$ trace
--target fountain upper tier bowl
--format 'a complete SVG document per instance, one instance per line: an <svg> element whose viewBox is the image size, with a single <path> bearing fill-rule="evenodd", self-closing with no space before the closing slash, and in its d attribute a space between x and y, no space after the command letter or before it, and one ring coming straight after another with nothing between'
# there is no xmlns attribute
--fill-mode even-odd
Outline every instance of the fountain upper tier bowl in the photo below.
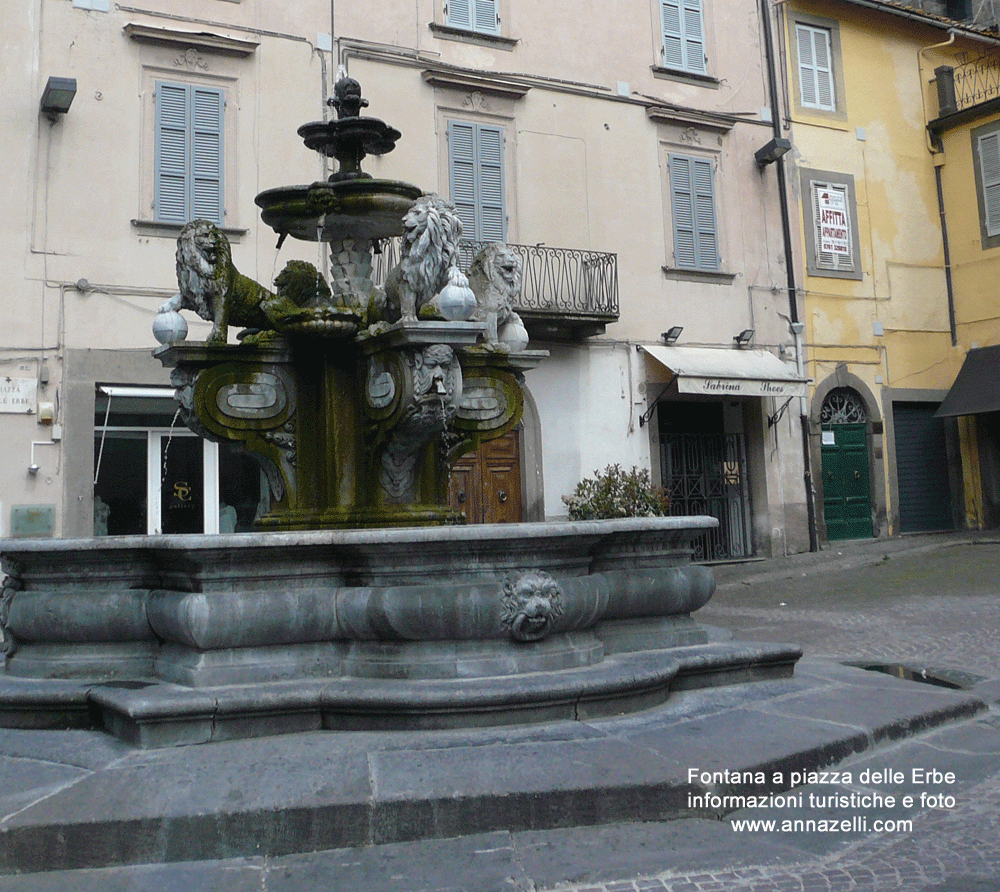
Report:
<svg viewBox="0 0 1000 892"><path fill-rule="evenodd" d="M359 177L351 179L275 188L260 193L256 198L263 221L282 235L290 235L299 240L330 242L352 239L363 242L401 235L403 230L402 218L415 200L423 194L421 189L405 182Z"/></svg>

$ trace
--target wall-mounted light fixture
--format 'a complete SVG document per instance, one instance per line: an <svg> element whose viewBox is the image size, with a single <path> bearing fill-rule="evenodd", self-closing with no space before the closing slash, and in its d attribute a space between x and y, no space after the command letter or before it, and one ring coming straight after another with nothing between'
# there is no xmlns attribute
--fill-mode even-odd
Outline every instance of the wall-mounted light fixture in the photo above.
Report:
<svg viewBox="0 0 1000 892"><path fill-rule="evenodd" d="M753 340L755 333L754 329L745 329L735 336L734 337L734 341L737 347L742 348L748 346Z"/></svg>
<svg viewBox="0 0 1000 892"><path fill-rule="evenodd" d="M77 82L75 78L49 77L41 98L40 107L41 112L47 115L51 121L55 121L59 115L66 114L70 107L77 91Z"/></svg>
<svg viewBox="0 0 1000 892"><path fill-rule="evenodd" d="M683 330L683 326L674 326L662 333L661 337L665 344L670 345L675 344Z"/></svg>
<svg viewBox="0 0 1000 892"><path fill-rule="evenodd" d="M754 155L757 165L762 168L776 161L787 153L792 148L792 144L787 138L779 137L774 137L765 145L756 151Z"/></svg>

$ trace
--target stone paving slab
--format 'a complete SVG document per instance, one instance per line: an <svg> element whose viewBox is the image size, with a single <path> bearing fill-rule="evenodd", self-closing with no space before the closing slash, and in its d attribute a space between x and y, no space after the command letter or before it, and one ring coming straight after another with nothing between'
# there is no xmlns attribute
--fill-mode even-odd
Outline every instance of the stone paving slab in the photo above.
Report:
<svg viewBox="0 0 1000 892"><path fill-rule="evenodd" d="M665 706L624 717L479 731L371 733L321 732L158 750L122 750L97 732L68 732L32 765L41 780L29 781L33 804L13 803L0 824L0 868L6 872L109 867L113 865L259 856L270 858L315 850L443 838L501 830L515 832L709 813L689 809L687 769L800 769L821 767L866 750L901 722L908 727L931 725L985 706L964 693L913 685L884 676L875 687L861 670L835 670L842 680L790 679L676 693ZM899 698L894 708L872 709L854 725L817 717L826 709L840 715L860 694ZM41 748L51 731L0 731L0 757L6 746L22 753L34 738ZM823 705L809 708L810 697Z"/></svg>

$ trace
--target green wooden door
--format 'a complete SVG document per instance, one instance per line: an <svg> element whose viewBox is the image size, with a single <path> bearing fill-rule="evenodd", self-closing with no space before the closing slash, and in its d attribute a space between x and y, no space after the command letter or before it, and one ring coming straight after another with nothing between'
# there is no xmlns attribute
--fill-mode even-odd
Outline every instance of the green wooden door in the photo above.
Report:
<svg viewBox="0 0 1000 892"><path fill-rule="evenodd" d="M866 423L823 425L822 463L824 515L828 539L837 540L873 537L867 434Z"/></svg>

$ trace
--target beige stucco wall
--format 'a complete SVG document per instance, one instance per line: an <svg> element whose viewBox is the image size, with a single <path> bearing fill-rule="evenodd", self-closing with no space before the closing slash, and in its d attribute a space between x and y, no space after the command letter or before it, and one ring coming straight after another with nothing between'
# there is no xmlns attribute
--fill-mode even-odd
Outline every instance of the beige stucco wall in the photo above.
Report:
<svg viewBox="0 0 1000 892"><path fill-rule="evenodd" d="M1 197L0 263L14 274L2 299L6 319L0 362L14 356L37 368L44 354L52 377L46 393L58 406L57 423L87 424L86 413L67 414L63 359L68 351L141 351L154 346L149 330L157 306L174 291L174 231L150 228L152 85L158 75L205 78L229 85L226 225L232 232L234 260L241 271L266 283L293 256L317 261L317 247L289 241L277 252L274 232L259 224L253 198L262 189L320 179L324 165L295 135L297 125L323 116L324 87L341 63L362 82L371 113L403 131L396 153L364 163L373 176L411 181L428 190L448 191L443 132L449 113L509 123L508 170L509 241L617 253L621 315L602 337L575 346L551 345L552 360L528 377L542 424L546 514L562 514L561 498L583 476L610 463L650 465L650 429L638 427L638 416L648 408L636 343L655 343L669 326L684 325L684 343L732 347L733 334L753 326L758 348L791 344L775 170L757 170L752 153L771 137L755 2L744 0L720 17L710 4L706 20L707 82L658 76L658 3L649 1L608 29L566 0L543 4L500 3L503 34L517 41L500 47L441 34L442 13L432 0L384 5L379 15L358 4L337 4L332 52L316 49L330 34L330 3L318 0L289 4L161 1L162 14L74 9L70 0L37 1L4 28L2 147L19 188ZM662 271L673 263L666 156L672 150L714 158L724 276L706 280ZM761 471L754 518L762 549L800 550L806 541L801 450L795 425L758 432ZM29 481L25 473L32 441L51 439L51 432L28 417L3 415L0 447L17 458L0 469L1 533L6 533L11 502L56 504L60 534L64 509L78 495L63 469L85 465L64 455L68 442L83 450L88 437L65 430L58 445L36 449L45 471ZM259 45L243 56L152 45L125 36L128 25L220 34ZM421 73L432 66L506 75L530 87L521 99L430 85ZM37 98L48 75L76 77L79 87L70 113L51 125L37 114ZM734 116L723 127L703 117L651 120L645 107L657 103ZM190 316L191 338L204 337L206 325ZM755 412L764 419L778 407L758 400ZM98 369L75 354L74 369ZM70 524L77 533L86 520L85 510ZM74 371L72 388L87 386Z"/></svg>

